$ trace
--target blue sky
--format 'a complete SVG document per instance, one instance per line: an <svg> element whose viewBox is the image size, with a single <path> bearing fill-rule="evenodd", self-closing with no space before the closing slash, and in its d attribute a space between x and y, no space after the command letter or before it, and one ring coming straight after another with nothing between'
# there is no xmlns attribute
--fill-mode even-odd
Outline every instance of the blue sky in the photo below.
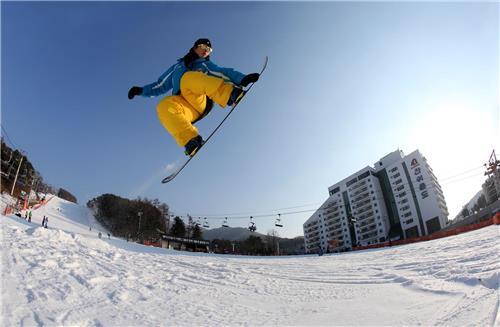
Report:
<svg viewBox="0 0 500 327"><path fill-rule="evenodd" d="M426 157L441 183L452 218L479 189L484 180L481 167L494 147L499 148L499 5L495 3L408 3L328 2L306 3L284 2L1 2L1 122L13 143L24 151L49 184L65 188L77 196L80 204L106 192L129 198L143 197L156 198L168 204L173 212L198 216L242 217L316 209L327 197L329 186L397 149L409 153L418 148ZM182 151L157 120L155 107L163 97L126 99L130 86L153 82L200 37L210 37L214 50L211 59L220 66L231 67L245 73L258 72L265 56L269 55L269 65L265 74L218 133L176 180L164 186L160 183L167 165L183 161ZM285 227L278 232L285 237L301 235L303 222L309 218L310 212L282 216ZM217 107L197 127L206 137L227 112ZM256 219L258 231L265 233L273 227L274 217ZM247 226L248 218L230 219L231 226ZM210 220L213 227L219 226L222 220Z"/></svg>

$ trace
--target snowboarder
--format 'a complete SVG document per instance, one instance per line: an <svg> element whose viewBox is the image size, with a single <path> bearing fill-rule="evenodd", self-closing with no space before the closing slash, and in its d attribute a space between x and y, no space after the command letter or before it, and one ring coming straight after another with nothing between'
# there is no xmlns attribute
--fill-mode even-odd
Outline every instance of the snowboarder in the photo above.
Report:
<svg viewBox="0 0 500 327"><path fill-rule="evenodd" d="M246 75L231 68L224 68L218 66L210 60L210 55L213 51L211 43L207 38L197 40L187 54L181 58L159 77L158 81L141 87L133 86L128 93L128 98L132 99L138 95L146 97L159 96L172 90L172 95L168 96L161 100L157 107L158 118L162 124L173 137L179 146L185 148L185 154L192 157L203 144L203 140L197 129L193 124L207 115L211 110L214 102L223 107L236 105L245 93L243 88L259 80L259 73L254 73Z"/></svg>

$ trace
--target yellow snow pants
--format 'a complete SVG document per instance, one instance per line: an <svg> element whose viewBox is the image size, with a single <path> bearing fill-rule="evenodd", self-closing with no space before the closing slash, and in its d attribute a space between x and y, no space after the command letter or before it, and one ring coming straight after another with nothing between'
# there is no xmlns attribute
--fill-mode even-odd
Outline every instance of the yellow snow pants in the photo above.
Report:
<svg viewBox="0 0 500 327"><path fill-rule="evenodd" d="M181 79L181 95L168 96L161 100L157 107L158 118L162 124L173 137L180 147L184 147L188 141L195 137L199 134L197 128L191 123L201 116L206 106L207 96L222 107L226 106L233 88L232 84L226 83L223 79L206 75L200 72L186 72Z"/></svg>

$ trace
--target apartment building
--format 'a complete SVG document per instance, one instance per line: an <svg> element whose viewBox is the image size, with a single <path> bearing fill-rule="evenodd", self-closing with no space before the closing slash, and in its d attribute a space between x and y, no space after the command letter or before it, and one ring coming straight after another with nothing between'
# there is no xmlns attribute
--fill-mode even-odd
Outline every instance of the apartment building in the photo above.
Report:
<svg viewBox="0 0 500 327"><path fill-rule="evenodd" d="M313 253L320 250L336 252L350 250L353 246L374 244L386 241L390 239L402 239L430 234L437 231L446 226L448 213L442 190L434 174L425 157L417 150L406 156L399 150L387 155L375 163L373 167L366 167L328 188L329 197L321 206L303 225L306 252Z"/></svg>

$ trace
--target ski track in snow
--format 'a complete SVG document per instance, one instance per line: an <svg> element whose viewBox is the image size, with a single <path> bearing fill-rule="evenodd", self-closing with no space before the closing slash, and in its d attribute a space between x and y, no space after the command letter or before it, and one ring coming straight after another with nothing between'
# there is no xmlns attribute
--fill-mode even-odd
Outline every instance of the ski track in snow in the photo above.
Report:
<svg viewBox="0 0 500 327"><path fill-rule="evenodd" d="M205 326L238 325L405 325L492 326L498 323L499 282L498 245L500 226L492 226L453 237L404 246L322 256L254 257L190 253L147 247L115 239L110 240L56 229L45 229L17 218L1 216L2 238L2 326L142 326L201 325Z"/></svg>

